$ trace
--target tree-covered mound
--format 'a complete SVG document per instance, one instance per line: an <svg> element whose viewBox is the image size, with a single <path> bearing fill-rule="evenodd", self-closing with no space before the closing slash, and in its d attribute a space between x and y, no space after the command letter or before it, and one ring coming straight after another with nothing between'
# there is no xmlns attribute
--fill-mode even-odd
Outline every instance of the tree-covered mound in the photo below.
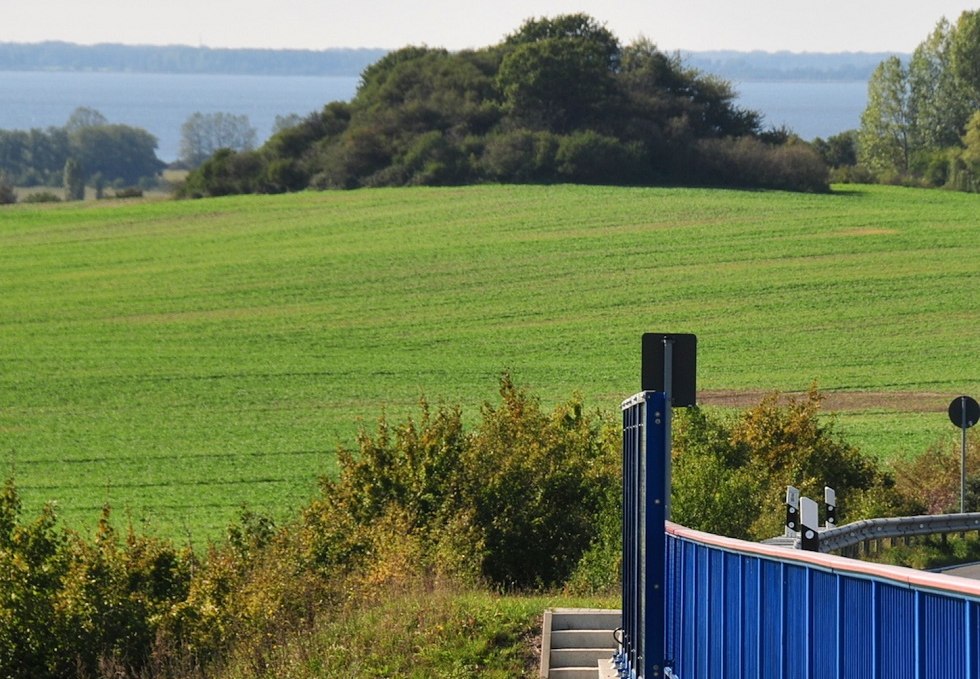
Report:
<svg viewBox="0 0 980 679"><path fill-rule="evenodd" d="M534 183L561 182L617 184L685 184L766 187L822 192L828 188L826 166L815 151L782 132L762 131L760 114L738 107L730 83L685 66L679 57L665 54L644 38L624 47L612 33L588 15L576 14L528 21L500 44L476 50L456 52L427 47L407 47L390 53L364 71L352 102L333 102L298 125L278 132L259 150L245 152L219 151L189 177L183 193L196 197L231 194L374 186L469 184L481 182Z"/></svg>

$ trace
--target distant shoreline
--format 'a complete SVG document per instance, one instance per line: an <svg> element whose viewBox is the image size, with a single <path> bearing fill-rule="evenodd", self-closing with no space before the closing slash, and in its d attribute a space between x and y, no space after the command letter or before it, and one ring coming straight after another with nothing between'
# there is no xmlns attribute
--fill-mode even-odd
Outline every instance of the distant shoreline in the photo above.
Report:
<svg viewBox="0 0 980 679"><path fill-rule="evenodd" d="M162 46L110 44L86 45L62 42L22 43L0 42L0 71L45 72L98 72L294 76L359 76L367 67L391 51L383 48L333 48L322 50L294 50L214 48L179 45ZM729 80L824 82L866 81L877 65L894 53L866 53L862 52L820 53L709 51L697 52L677 51L686 65Z"/></svg>

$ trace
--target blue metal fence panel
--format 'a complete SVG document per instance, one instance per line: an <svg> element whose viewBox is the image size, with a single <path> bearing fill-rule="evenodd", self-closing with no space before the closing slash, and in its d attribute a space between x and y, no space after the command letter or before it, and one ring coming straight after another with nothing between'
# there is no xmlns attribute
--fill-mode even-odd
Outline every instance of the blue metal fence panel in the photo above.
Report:
<svg viewBox="0 0 980 679"><path fill-rule="evenodd" d="M901 679L914 679L918 676L917 665L917 651L915 603L915 592L910 589L883 583L876 583L875 588L876 599L874 613L878 634L877 651L878 677Z"/></svg>
<svg viewBox="0 0 980 679"><path fill-rule="evenodd" d="M760 661L761 676L784 677L784 666L783 651L785 647L783 636L783 564L776 561L762 561L761 566L760 612L759 627L761 654Z"/></svg>
<svg viewBox="0 0 980 679"><path fill-rule="evenodd" d="M667 412L662 392L645 392L623 406L624 511L623 534L623 647L621 676L631 679L657 679L664 676L663 660L667 660L675 677L685 679L980 679L980 589L943 576L919 576L912 571L871 566L829 555L791 552L677 528L664 531L666 437L661 414Z"/></svg>
<svg viewBox="0 0 980 679"><path fill-rule="evenodd" d="M922 675L924 679L951 679L967 677L966 668L966 651L967 643L965 602L940 595L922 592L919 596L919 604L922 616L921 629L923 640Z"/></svg>
<svg viewBox="0 0 980 679"><path fill-rule="evenodd" d="M832 573L810 570L809 575L810 579L809 620L810 647L812 651L810 662L812 679L836 679L838 675L838 659L839 617L838 612L839 594L838 589L840 582Z"/></svg>
<svg viewBox="0 0 980 679"><path fill-rule="evenodd" d="M762 638L760 597L758 595L762 590L760 583L761 571L760 560L746 557L742 557L742 610L741 621L744 664L741 677L759 677L763 676L760 660Z"/></svg>
<svg viewBox="0 0 980 679"><path fill-rule="evenodd" d="M784 676L788 679L808 679L808 663L807 650L809 619L809 581L807 568L793 564L787 564L784 568L783 638L786 647L784 651Z"/></svg>
<svg viewBox="0 0 980 679"><path fill-rule="evenodd" d="M875 624L874 605L875 585L871 580L839 579L839 604L838 617L839 651L837 663L839 678L844 679L864 679L877 676L875 661L877 650L877 628Z"/></svg>
<svg viewBox="0 0 980 679"><path fill-rule="evenodd" d="M740 553L667 536L668 578L666 653L674 662L674 675L682 679L859 679L958 679L978 677L980 661L980 602L976 598L863 574L853 574L789 559Z"/></svg>
<svg viewBox="0 0 980 679"><path fill-rule="evenodd" d="M741 622L743 604L742 599L743 579L742 564L743 560L740 555L729 553L723 553L724 583L724 624L723 629L724 639L721 650L723 661L723 676L742 676L742 669L743 630Z"/></svg>

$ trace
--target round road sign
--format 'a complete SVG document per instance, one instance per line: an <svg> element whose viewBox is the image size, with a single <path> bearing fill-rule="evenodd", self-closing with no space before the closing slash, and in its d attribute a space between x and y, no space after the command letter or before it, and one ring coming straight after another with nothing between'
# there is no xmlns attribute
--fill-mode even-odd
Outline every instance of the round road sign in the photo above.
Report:
<svg viewBox="0 0 980 679"><path fill-rule="evenodd" d="M950 419L954 425L960 428L968 428L974 426L980 419L980 405L976 400L969 396L961 396L956 398L950 403L948 411Z"/></svg>

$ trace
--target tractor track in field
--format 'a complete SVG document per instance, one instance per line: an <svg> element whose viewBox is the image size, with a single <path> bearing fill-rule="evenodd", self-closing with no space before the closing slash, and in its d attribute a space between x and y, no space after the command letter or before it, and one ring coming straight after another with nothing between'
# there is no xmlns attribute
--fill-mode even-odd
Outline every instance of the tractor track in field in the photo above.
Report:
<svg viewBox="0 0 980 679"><path fill-rule="evenodd" d="M829 412L878 410L901 412L942 413L946 412L950 401L960 394L918 391L822 391L822 410ZM745 408L754 406L772 392L759 390L705 390L698 393L698 403L704 405ZM780 392L779 396L782 403L792 398L799 399L805 398L807 392Z"/></svg>

